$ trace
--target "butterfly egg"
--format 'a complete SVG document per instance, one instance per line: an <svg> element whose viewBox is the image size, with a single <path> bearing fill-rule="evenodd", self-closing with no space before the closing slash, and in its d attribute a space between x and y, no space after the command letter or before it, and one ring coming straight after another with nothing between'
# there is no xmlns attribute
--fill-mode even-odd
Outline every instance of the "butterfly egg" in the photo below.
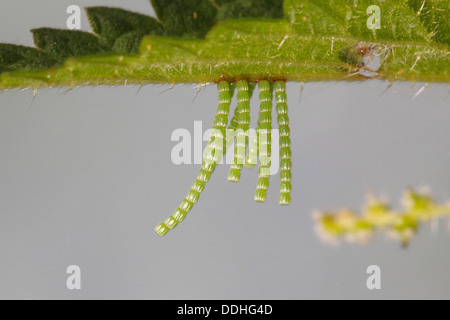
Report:
<svg viewBox="0 0 450 320"><path fill-rule="evenodd" d="M187 213L192 209L193 205L193 203L186 199L184 200L183 200L179 207L182 210Z"/></svg>
<svg viewBox="0 0 450 320"><path fill-rule="evenodd" d="M264 166L269 163L270 163L271 151L271 133L260 133L259 138L260 136L259 147L259 151L260 163L263 167Z"/></svg>
<svg viewBox="0 0 450 320"><path fill-rule="evenodd" d="M256 165L258 154L258 133L256 132L250 144L248 154L245 160L245 166L248 168L252 168Z"/></svg>
<svg viewBox="0 0 450 320"><path fill-rule="evenodd" d="M290 147L281 147L280 150L280 157L281 159L290 160L291 158L291 151ZM281 142L280 140L280 144L281 146Z"/></svg>
<svg viewBox="0 0 450 320"><path fill-rule="evenodd" d="M228 123L228 119L227 115L223 114L220 114L216 116L214 120L214 127L219 128L224 128L226 127Z"/></svg>
<svg viewBox="0 0 450 320"><path fill-rule="evenodd" d="M203 160L204 158L205 165L213 166L221 160L223 156L223 143L222 139L217 139L212 142L205 148L204 153Z"/></svg>
<svg viewBox="0 0 450 320"><path fill-rule="evenodd" d="M177 222L182 222L185 218L187 216L187 212L186 212L179 208L177 208L172 216Z"/></svg>
<svg viewBox="0 0 450 320"><path fill-rule="evenodd" d="M292 189L291 182L289 181L282 181L280 185L280 189L282 193L290 193Z"/></svg>
<svg viewBox="0 0 450 320"><path fill-rule="evenodd" d="M270 153L267 151L260 153L260 165L264 167L270 167L271 165ZM265 145L263 146L265 147L260 149L262 150L267 149L265 150L269 149L270 145Z"/></svg>
<svg viewBox="0 0 450 320"><path fill-rule="evenodd" d="M254 195L254 200L258 202L265 202L267 198L267 190L261 189L262 188L257 188Z"/></svg>
<svg viewBox="0 0 450 320"><path fill-rule="evenodd" d="M209 173L212 173L214 171L216 164L214 163L209 164L205 162L204 163L203 161L201 170L203 170Z"/></svg>
<svg viewBox="0 0 450 320"><path fill-rule="evenodd" d="M279 204L284 205L289 205L291 201L291 199L290 192L280 192L279 199Z"/></svg>
<svg viewBox="0 0 450 320"><path fill-rule="evenodd" d="M280 137L289 137L290 135L290 128L287 126L281 126L283 127L279 127L279 133Z"/></svg>
<svg viewBox="0 0 450 320"><path fill-rule="evenodd" d="M193 204L194 204L198 201L200 194L200 192L191 189L188 193L187 197L186 195L186 200Z"/></svg>
<svg viewBox="0 0 450 320"><path fill-rule="evenodd" d="M270 122L260 123L258 130L259 133L271 133L272 127L272 123ZM270 118L271 119L272 119L271 115Z"/></svg>
<svg viewBox="0 0 450 320"><path fill-rule="evenodd" d="M281 168L280 177L281 184L280 185L279 204L284 205L290 204L291 199L290 195L291 191L291 186L290 184L292 180L291 167L290 135L288 111L286 89L286 85L284 81L278 81L274 83L275 91L276 108L278 116L279 137L280 153L281 162L285 162L279 167Z"/></svg>
<svg viewBox="0 0 450 320"><path fill-rule="evenodd" d="M231 167L228 174L228 180L232 182L237 182L240 180L241 172L240 167L239 169L238 165L231 165Z"/></svg>
<svg viewBox="0 0 450 320"><path fill-rule="evenodd" d="M280 178L281 182L291 182L292 180L292 175L291 171L286 170L282 170L280 174Z"/></svg>
<svg viewBox="0 0 450 320"><path fill-rule="evenodd" d="M205 186L205 182L203 182L199 180L195 180L192 186L191 190L198 191L196 192L201 193L203 190Z"/></svg>
<svg viewBox="0 0 450 320"><path fill-rule="evenodd" d="M177 226L179 222L172 216L170 216L164 221L164 225L167 226L168 229L172 229L176 227Z"/></svg>
<svg viewBox="0 0 450 320"><path fill-rule="evenodd" d="M260 108L260 117L258 122L261 128L263 124L268 124L271 126L272 121L271 108L267 109Z"/></svg>
<svg viewBox="0 0 450 320"><path fill-rule="evenodd" d="M155 230L158 235L163 236L167 234L170 230L168 226L163 222L164 223L161 223L157 226L156 226Z"/></svg>
<svg viewBox="0 0 450 320"><path fill-rule="evenodd" d="M283 170L291 170L292 166L292 163L290 159L281 159L280 162L280 169Z"/></svg>
<svg viewBox="0 0 450 320"><path fill-rule="evenodd" d="M231 99L231 92L229 83L225 81L221 81L218 85L219 97L219 104L217 109L210 141L204 152L204 161L196 179L184 200L181 203L174 213L156 227L155 230L158 235L163 236L170 230L176 227L179 223L183 221L187 215L192 209L194 204L198 201L200 194L204 189L205 183L209 181L211 175L215 168L217 163L221 160L224 146L223 145L225 138L225 132L228 121L228 116ZM232 118L235 122L238 120Z"/></svg>
<svg viewBox="0 0 450 320"><path fill-rule="evenodd" d="M242 161L245 157L246 153L246 149L245 148L246 144L243 142L239 142L239 138L236 144L238 147L237 152L236 154L239 161L238 163L241 165L243 164L243 161Z"/></svg>
<svg viewBox="0 0 450 320"><path fill-rule="evenodd" d="M281 126L288 126L289 124L289 119L287 115L288 114L279 114L277 120L278 118L278 124Z"/></svg>
<svg viewBox="0 0 450 320"><path fill-rule="evenodd" d="M211 173L206 171L207 170L201 169L199 172L197 179L198 180L201 182L205 183L209 181Z"/></svg>
<svg viewBox="0 0 450 320"><path fill-rule="evenodd" d="M211 164L215 162L216 150L211 146L207 146L204 151L203 155L203 159L206 164Z"/></svg>
<svg viewBox="0 0 450 320"><path fill-rule="evenodd" d="M262 189L267 191L269 187L269 178L267 177L262 177L258 179L257 184L257 189Z"/></svg>
<svg viewBox="0 0 450 320"><path fill-rule="evenodd" d="M264 167L260 167L258 170L258 176L260 177L269 178L270 176L270 168Z"/></svg>
<svg viewBox="0 0 450 320"><path fill-rule="evenodd" d="M282 136L279 141L280 145L280 148L287 148L291 147L291 141L289 136Z"/></svg>

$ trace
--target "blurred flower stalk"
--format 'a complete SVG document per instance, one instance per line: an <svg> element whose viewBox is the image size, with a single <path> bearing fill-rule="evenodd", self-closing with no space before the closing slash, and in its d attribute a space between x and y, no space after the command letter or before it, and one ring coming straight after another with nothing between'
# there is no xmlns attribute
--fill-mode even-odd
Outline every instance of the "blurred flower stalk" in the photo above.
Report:
<svg viewBox="0 0 450 320"><path fill-rule="evenodd" d="M385 200L369 195L361 214L348 209L343 209L336 212L317 212L313 215L316 222L316 230L321 239L330 244L339 244L340 240L362 244L366 244L374 235L381 232L386 234L390 237L400 240L403 246L407 246L412 238L417 232L422 223L436 220L443 217L450 216L450 203L439 205L433 199L428 192L416 191L407 189L402 200L403 211L395 211L387 204Z"/></svg>

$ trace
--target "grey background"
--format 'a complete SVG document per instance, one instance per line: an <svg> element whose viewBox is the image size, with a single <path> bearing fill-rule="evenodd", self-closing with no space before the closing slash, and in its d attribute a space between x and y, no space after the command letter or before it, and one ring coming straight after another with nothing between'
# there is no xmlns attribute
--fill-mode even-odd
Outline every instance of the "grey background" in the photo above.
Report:
<svg viewBox="0 0 450 320"><path fill-rule="evenodd" d="M173 211L185 195L199 169L196 165L173 165L169 156L175 143L169 139L176 128L192 129L194 120L203 120L204 130L211 125L217 104L216 89L212 86L201 91L191 104L197 90L191 85L182 85L166 92L167 86L145 86L137 94L137 87L93 88L40 90L30 108L31 90L0 92L0 298L39 299L59 298L244 299L351 298L369 299L390 298L450 298L450 253L447 221L443 220L435 234L425 225L406 251L395 242L379 237L366 246L344 245L334 248L322 244L315 235L311 214L314 209L360 208L367 191L385 195L396 204L406 186L430 185L439 201L450 200L450 114L447 85L431 85L416 100L411 98L423 84L397 83L382 96L386 82L368 81L363 83L307 83L299 104L300 85L296 82L288 85L293 151L293 199L290 207L277 205L279 177L273 177L266 205L257 204L252 199L257 177L256 170L244 171L241 182L234 184L226 181L227 166L219 166L187 220L162 239L152 229ZM0 13L0 41L32 45L29 29L42 26L65 27L66 9L69 4L118 6L145 13L153 13L147 1L22 1L3 1ZM82 291L69 291L66 287L66 268L73 263L82 268ZM374 263L382 268L382 291L369 291L366 287L366 268ZM83 17L83 29L89 30L87 22ZM258 106L253 100L254 116Z"/></svg>

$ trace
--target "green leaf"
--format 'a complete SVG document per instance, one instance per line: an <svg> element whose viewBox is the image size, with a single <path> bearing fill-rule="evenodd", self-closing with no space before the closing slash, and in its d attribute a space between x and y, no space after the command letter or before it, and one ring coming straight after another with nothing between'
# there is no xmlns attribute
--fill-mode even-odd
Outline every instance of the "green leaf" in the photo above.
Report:
<svg viewBox="0 0 450 320"><path fill-rule="evenodd" d="M104 53L111 50L107 47L100 44L98 37L90 33L74 30L64 30L48 28L40 28L31 30L36 47L42 50L56 60L62 62L70 57L76 57Z"/></svg>
<svg viewBox="0 0 450 320"><path fill-rule="evenodd" d="M55 65L56 61L52 59L49 55L38 49L15 45L9 44L0 44L0 73L7 71L23 70L44 69L49 68Z"/></svg>
<svg viewBox="0 0 450 320"><path fill-rule="evenodd" d="M350 9L346 0L338 0L334 1L326 0L318 1L308 0L304 1L292 0L285 0L285 16L294 28L295 31L301 34L313 35L315 34L338 35L344 35L348 34L348 28L346 20L346 17Z"/></svg>
<svg viewBox="0 0 450 320"><path fill-rule="evenodd" d="M281 79L293 81L336 80L366 80L362 75L348 76L352 73L358 73L362 59L355 45L360 41L382 52L381 67L378 71L378 78L388 80L440 82L450 82L449 72L448 27L448 1L434 1L417 9L417 3L406 0L379 1L375 0L288 0L284 1L284 19L272 19L280 14L280 1L264 0L255 5L256 0L160 1L154 0L154 4L159 20L116 9L88 9L93 28L99 37L89 33L50 30L42 42L36 44L58 61L66 59L63 65L56 69L30 72L33 67L32 63L18 72L0 74L0 88L68 86L81 85L103 85L161 83L200 83L217 82L221 79L233 80L242 79L253 81L263 79ZM381 8L381 30L372 30L367 27L367 7L374 4ZM218 23L201 39L214 21L236 16L247 17ZM145 36L141 42L143 35L151 32L160 33L166 36ZM3 67L3 71L18 70ZM256 14L258 18L248 18Z"/></svg>
<svg viewBox="0 0 450 320"><path fill-rule="evenodd" d="M188 1L174 0L150 0L158 17L162 23L167 34L173 36L204 37L206 34L216 22L217 9L214 5L212 1L206 0L192 0Z"/></svg>
<svg viewBox="0 0 450 320"><path fill-rule="evenodd" d="M434 41L449 45L450 45L450 1L433 1L413 0L409 0L408 3L410 7L424 24L431 35L431 37Z"/></svg>
<svg viewBox="0 0 450 320"><path fill-rule="evenodd" d="M264 18L283 19L283 1L277 0L215 0L214 2L217 6L218 11L217 18L218 21L246 18Z"/></svg>
<svg viewBox="0 0 450 320"><path fill-rule="evenodd" d="M431 42L428 32L418 17L414 15L410 9L405 3L405 1L387 1L359 0L357 6L352 7L351 18L349 22L349 32L353 35L374 41L380 39L385 40L408 41ZM381 30L372 30L368 29L366 23L368 16L366 11L369 6L374 4L379 6L381 10Z"/></svg>
<svg viewBox="0 0 450 320"><path fill-rule="evenodd" d="M315 35L340 35L338 36L351 35L357 37L361 37L361 40L394 40L417 41L429 41L428 32L417 16L412 13L409 7L405 5L404 1L362 0L357 1L341 0L323 0L319 1L309 0L285 0L285 10L286 16L298 33ZM372 30L368 28L366 23L368 18L367 8L372 5L376 5L380 7L381 11L381 30Z"/></svg>
<svg viewBox="0 0 450 320"><path fill-rule="evenodd" d="M283 16L283 1L279 0L191 0L187 1L179 0L150 0L161 23L162 21L166 35L184 37L203 38L212 27L218 22L231 19L252 18L277 18L281 19Z"/></svg>
<svg viewBox="0 0 450 320"><path fill-rule="evenodd" d="M140 45L142 40L148 33L148 32L141 30L137 30L139 31L134 31L126 33L122 35L114 41L114 44L112 48L114 52L126 54L129 53L134 54L138 54L140 49Z"/></svg>
<svg viewBox="0 0 450 320"><path fill-rule="evenodd" d="M109 47L117 46L122 52L124 47L123 43L127 41L122 37L127 34L129 35L124 37L127 39L133 38L131 44L135 42L137 34L150 35L163 35L164 31L163 26L155 19L145 15L124 10L119 8L99 7L87 7L86 12L93 31L99 36L101 43ZM116 45L116 41L120 40L121 44ZM135 51L135 47L132 47L132 51ZM134 36L130 36L133 32Z"/></svg>

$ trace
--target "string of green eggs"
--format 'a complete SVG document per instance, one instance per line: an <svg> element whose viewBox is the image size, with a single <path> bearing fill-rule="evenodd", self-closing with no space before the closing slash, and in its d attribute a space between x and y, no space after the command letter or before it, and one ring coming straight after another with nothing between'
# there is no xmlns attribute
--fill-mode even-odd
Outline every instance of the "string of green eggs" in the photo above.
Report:
<svg viewBox="0 0 450 320"><path fill-rule="evenodd" d="M276 107L279 131L280 161L280 178L281 182L279 198L279 204L284 205L290 204L291 183L292 179L291 168L292 167L290 133L285 80L272 82L264 80L258 82L260 109L256 131L257 135L250 145L248 136L250 121L250 100L254 85L245 80L240 80L235 83L237 91L237 106L228 126L228 117L233 94L232 85L227 81L219 81L218 86L219 103L215 117L213 128L210 140L205 150L202 165L197 177L185 198L172 214L154 229L162 237L182 222L198 200L216 166L221 160L226 149L236 140L234 152L234 159L228 175L228 181L238 182L244 165L252 168L256 163L255 159L259 156L259 162L258 179L254 199L259 202L265 202L269 183L271 160L271 152L272 108L273 92L275 92ZM235 135L227 134L231 131L235 131Z"/></svg>

